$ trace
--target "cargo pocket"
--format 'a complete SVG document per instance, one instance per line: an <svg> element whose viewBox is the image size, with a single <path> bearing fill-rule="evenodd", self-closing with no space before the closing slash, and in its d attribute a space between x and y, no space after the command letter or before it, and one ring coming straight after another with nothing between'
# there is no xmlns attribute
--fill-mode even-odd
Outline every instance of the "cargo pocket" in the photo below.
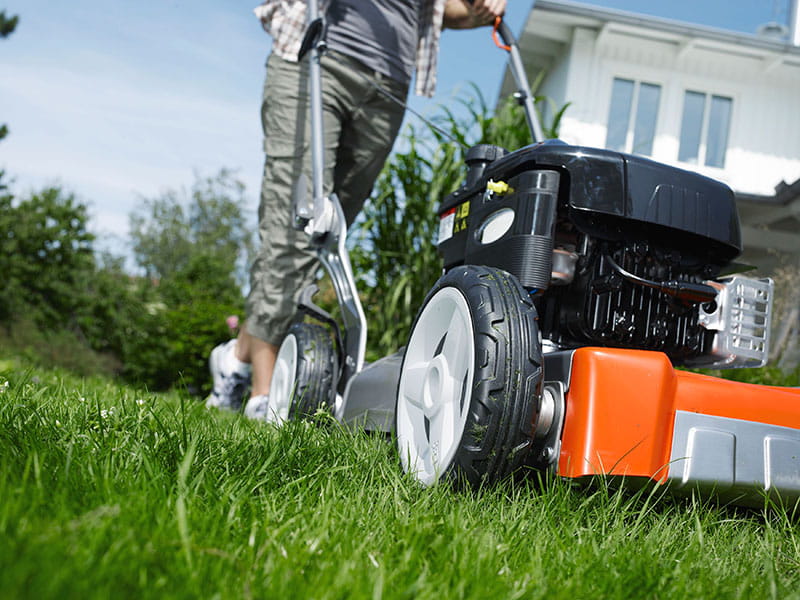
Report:
<svg viewBox="0 0 800 600"><path fill-rule="evenodd" d="M267 63L267 74L264 87L261 116L264 139L264 151L269 159L301 158L308 146L309 126L307 79L305 75L307 68L306 64L300 65L285 60L272 53Z"/></svg>

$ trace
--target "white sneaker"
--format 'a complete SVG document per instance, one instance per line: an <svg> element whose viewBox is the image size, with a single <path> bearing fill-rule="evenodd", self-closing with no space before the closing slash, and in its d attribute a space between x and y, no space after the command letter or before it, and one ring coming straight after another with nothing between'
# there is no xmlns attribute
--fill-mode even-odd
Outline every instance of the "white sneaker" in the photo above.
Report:
<svg viewBox="0 0 800 600"><path fill-rule="evenodd" d="M256 420L266 420L269 413L269 395L257 395L251 397L247 402L244 409L244 415L249 418Z"/></svg>
<svg viewBox="0 0 800 600"><path fill-rule="evenodd" d="M209 365L213 382L213 390L206 400L206 407L224 409L234 411L240 410L245 393L250 383L250 368L236 359L234 353L237 340L233 339L214 348L210 354Z"/></svg>

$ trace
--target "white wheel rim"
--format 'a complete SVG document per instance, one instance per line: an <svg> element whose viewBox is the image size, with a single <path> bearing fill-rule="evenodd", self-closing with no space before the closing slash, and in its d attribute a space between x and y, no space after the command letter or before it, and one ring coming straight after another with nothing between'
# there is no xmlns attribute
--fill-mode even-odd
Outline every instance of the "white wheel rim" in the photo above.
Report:
<svg viewBox="0 0 800 600"><path fill-rule="evenodd" d="M289 408L296 384L297 360L297 342L294 335L288 335L281 345L277 356L270 388L267 416L268 421L280 424L288 419Z"/></svg>
<svg viewBox="0 0 800 600"><path fill-rule="evenodd" d="M398 389L397 420L396 427L402 467L425 485L432 485L450 464L461 441L470 406L475 356L474 333L469 307L465 298L455 287L445 287L435 294L424 308L411 333L405 356Z"/></svg>

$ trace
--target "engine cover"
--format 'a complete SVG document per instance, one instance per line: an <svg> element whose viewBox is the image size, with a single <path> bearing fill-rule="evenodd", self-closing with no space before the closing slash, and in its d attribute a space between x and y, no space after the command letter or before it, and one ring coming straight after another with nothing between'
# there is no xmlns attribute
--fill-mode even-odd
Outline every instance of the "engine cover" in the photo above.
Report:
<svg viewBox="0 0 800 600"><path fill-rule="evenodd" d="M606 150L565 145L559 142L550 142L527 147L497 159L485 166L479 177L468 178L469 183L446 198L438 210L441 218L453 213L462 218L456 221L456 230L445 231L438 244L446 267L462 263L482 224L476 218L492 210L485 193L488 181L510 181L528 171L552 170L561 173L558 196L559 214L580 231L594 238L620 241L634 238L653 241L661 245L696 254L718 265L726 264L742 252L741 234L733 191L724 184L701 175L639 157ZM531 200L526 190L515 198L514 190L502 197L504 206L517 206L517 215L526 212L519 204ZM481 251L481 264L491 264L491 245L486 245Z"/></svg>

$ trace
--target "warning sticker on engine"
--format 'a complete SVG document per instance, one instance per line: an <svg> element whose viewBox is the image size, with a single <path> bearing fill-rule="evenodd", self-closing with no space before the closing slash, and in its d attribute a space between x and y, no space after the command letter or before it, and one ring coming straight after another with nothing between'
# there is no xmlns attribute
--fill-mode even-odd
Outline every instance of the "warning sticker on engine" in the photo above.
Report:
<svg viewBox="0 0 800 600"><path fill-rule="evenodd" d="M467 201L458 206L455 216L455 220L453 229L453 233L456 234L467 230L470 205L470 201Z"/></svg>
<svg viewBox="0 0 800 600"><path fill-rule="evenodd" d="M449 239L454 235L467 230L470 202L468 201L450 209L441 216L439 227L438 243L440 244Z"/></svg>
<svg viewBox="0 0 800 600"><path fill-rule="evenodd" d="M438 243L440 244L452 237L453 233L456 212L456 208L452 208L443 214L440 219L438 234Z"/></svg>

